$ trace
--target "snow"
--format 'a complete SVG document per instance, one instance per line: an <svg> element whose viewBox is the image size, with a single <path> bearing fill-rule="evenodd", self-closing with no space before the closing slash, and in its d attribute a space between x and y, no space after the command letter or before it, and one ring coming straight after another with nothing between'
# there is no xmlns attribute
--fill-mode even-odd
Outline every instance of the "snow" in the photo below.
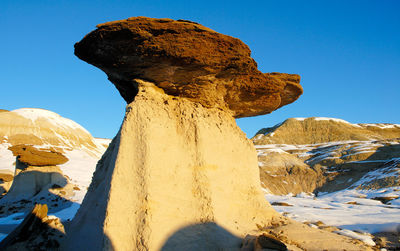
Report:
<svg viewBox="0 0 400 251"><path fill-rule="evenodd" d="M9 227L11 230L23 221L24 217L24 213L16 213L6 217L0 218L0 227L1 225L5 226L9 226ZM5 238L7 237L8 233L0 232L0 242Z"/></svg>
<svg viewBox="0 0 400 251"><path fill-rule="evenodd" d="M396 199L391 205L386 205L379 201L371 198L393 195L400 195L400 187L392 187L378 190L362 190L348 189L332 193L322 193L317 197L311 194L303 193L294 197L291 195L279 195L265 194L266 198L270 203L277 202L284 202L294 206L289 207L283 206L273 206L277 211L283 213L289 217L302 222L312 222L321 221L325 224L353 231L359 231L373 234L374 233L384 231L395 231L400 230L400 208Z"/></svg>
<svg viewBox="0 0 400 251"><path fill-rule="evenodd" d="M335 231L335 233L342 235L347 236L351 238L360 240L367 244L367 245L374 246L376 245L374 241L373 241L371 236L364 234L357 233L349 230L343 229L344 230Z"/></svg>
<svg viewBox="0 0 400 251"><path fill-rule="evenodd" d="M0 218L0 225L7 225L18 224L22 222L23 221L24 213L17 213L10 215L6 217Z"/></svg>
<svg viewBox="0 0 400 251"><path fill-rule="evenodd" d="M94 138L94 140L97 144L104 145L109 145L111 143L112 139L98 138Z"/></svg>
<svg viewBox="0 0 400 251"><path fill-rule="evenodd" d="M76 203L73 203L70 207L66 208L55 213L51 215L49 215L49 217L52 216L59 218L61 221L65 221L72 220L74 217L76 213L80 207L80 204Z"/></svg>
<svg viewBox="0 0 400 251"><path fill-rule="evenodd" d="M354 127L362 127L357 124L353 124L349 122L342 119L333 118L321 117L313 117L314 120L319 121L332 121L340 123L344 123L350 125Z"/></svg>
<svg viewBox="0 0 400 251"><path fill-rule="evenodd" d="M95 170L97 163L101 156L103 152L99 153L93 152L90 155L87 151L74 149L74 150L65 152L65 155L69 160L66 164L59 165L64 175L68 176L70 182L78 186L81 190L76 191L72 199L73 202L81 203L91 182L92 176Z"/></svg>
<svg viewBox="0 0 400 251"><path fill-rule="evenodd" d="M364 127L370 126L377 127L383 129L388 129L399 128L400 130L400 124L396 124L380 123L363 123L358 125L362 126L366 126Z"/></svg>
<svg viewBox="0 0 400 251"><path fill-rule="evenodd" d="M87 130L74 121L60 116L59 114L44 109L34 108L20 108L22 109L18 109L11 111L18 114L19 115L31 120L33 123L37 120L43 119L46 120L54 125L58 127L64 128L68 130L69 129L81 130L87 133L88 134L90 134Z"/></svg>
<svg viewBox="0 0 400 251"><path fill-rule="evenodd" d="M7 143L2 143L4 144L0 144L0 173L3 173L14 174L15 170L14 162L16 161L16 157L14 156L13 155L11 151L7 148L11 146L11 145Z"/></svg>
<svg viewBox="0 0 400 251"><path fill-rule="evenodd" d="M265 148L267 149L263 149L263 151L259 151L259 155L258 153L259 156L268 155L268 153L273 153L271 152L287 154L287 152L281 149L277 148Z"/></svg>

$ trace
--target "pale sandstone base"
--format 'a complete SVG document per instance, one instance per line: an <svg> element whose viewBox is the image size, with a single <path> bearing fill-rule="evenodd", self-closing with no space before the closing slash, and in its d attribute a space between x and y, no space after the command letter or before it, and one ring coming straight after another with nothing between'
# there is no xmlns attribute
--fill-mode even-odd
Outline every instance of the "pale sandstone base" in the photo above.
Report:
<svg viewBox="0 0 400 251"><path fill-rule="evenodd" d="M128 105L126 116L120 131L99 163L86 197L71 226L67 227L67 240L63 248L70 250L155 250L161 249L180 250L240 249L241 237L258 229L256 225L265 226L277 214L265 199L261 192L255 147L237 126L231 114L217 109L207 109L190 101L165 95L162 90L155 87L151 84L142 82L136 100Z"/></svg>
<svg viewBox="0 0 400 251"><path fill-rule="evenodd" d="M188 100L169 97L149 83L142 83L135 101L128 105L125 119L119 133L114 139L98 165L88 192L80 209L70 225L66 225L66 237L62 246L63 250L205 250L240 250L243 242L243 250L257 250L257 244L243 239L247 236L257 236L264 232L271 234L286 244L290 250L371 250L370 248L350 238L313 228L280 216L265 199L261 192L260 181L255 148L238 127L230 114L216 109L207 109Z"/></svg>

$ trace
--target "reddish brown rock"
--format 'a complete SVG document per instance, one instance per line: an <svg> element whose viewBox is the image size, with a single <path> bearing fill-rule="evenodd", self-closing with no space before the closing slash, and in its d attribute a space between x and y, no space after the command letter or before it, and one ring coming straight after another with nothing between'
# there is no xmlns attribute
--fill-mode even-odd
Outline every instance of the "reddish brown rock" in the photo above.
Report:
<svg viewBox="0 0 400 251"><path fill-rule="evenodd" d="M54 149L38 149L30 145L25 145L22 144L18 145L12 146L8 148L13 152L13 155L17 157L19 161L20 161L30 166L53 166L63 164L67 162L68 158L63 155L62 153L58 152Z"/></svg>
<svg viewBox="0 0 400 251"><path fill-rule="evenodd" d="M81 41L75 45L75 54L81 59L101 69L107 74L109 79L117 88L127 103L132 102L138 91L136 79L146 80L154 83L170 95L184 97L201 104L206 107L217 107L232 111L234 117L244 117L265 114L269 113L296 100L302 93L299 76L294 74L270 73L263 73L258 70L256 62L250 56L251 52L247 45L235 38L221 34L199 24L186 20L157 19L142 17L134 17L126 20L116 21L98 25L96 30L90 33Z"/></svg>

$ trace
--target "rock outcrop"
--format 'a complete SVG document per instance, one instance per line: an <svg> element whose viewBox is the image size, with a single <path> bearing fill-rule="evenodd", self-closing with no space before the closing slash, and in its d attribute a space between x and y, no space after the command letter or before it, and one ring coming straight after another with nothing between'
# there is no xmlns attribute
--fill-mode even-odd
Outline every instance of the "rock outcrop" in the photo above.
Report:
<svg viewBox="0 0 400 251"><path fill-rule="evenodd" d="M117 88L127 103L132 102L138 91L138 79L149 81L163 89L165 93L172 96L183 97L209 108L216 107L231 111L234 117L243 117L267 114L296 100L302 93L299 76L294 74L274 73L261 73L257 68L257 63L250 57L251 52L247 45L235 38L221 34L199 24L186 20L157 19L142 17L136 17L125 20L111 22L98 25L96 30L90 33L81 41L75 45L75 54L81 59L101 69L107 74L109 79Z"/></svg>
<svg viewBox="0 0 400 251"><path fill-rule="evenodd" d="M247 233L257 230L257 225L269 225L272 218L279 217L264 198L260 187L255 148L235 123L234 117L254 116L268 113L297 99L302 92L298 75L274 73L264 74L258 70L247 46L237 39L220 34L193 22L139 17L103 24L75 45L75 54L80 58L102 69L116 86L128 104L125 119L120 131L98 165L89 190L82 205L67 232L66 249L74 249L83 244L90 249L138 250L177 249L200 249L209 248L236 249L240 247L241 240Z"/></svg>
<svg viewBox="0 0 400 251"><path fill-rule="evenodd" d="M273 127L260 129L252 139L256 145L271 144L299 144L303 145L342 141L355 141L378 140L382 140L396 138L400 138L400 125L394 124L386 124L382 123L368 124L364 123L360 124L353 124L341 119L318 117L312 117L308 118L291 118Z"/></svg>
<svg viewBox="0 0 400 251"><path fill-rule="evenodd" d="M36 148L31 145L18 144L20 145L15 145L8 148L10 149L20 162L27 164L25 165L38 166L50 166L63 164L67 162L68 158L61 153L55 149L49 148Z"/></svg>
<svg viewBox="0 0 400 251"><path fill-rule="evenodd" d="M161 89L150 83L140 82L138 94L133 102L129 104L122 128L97 166L91 185L82 205L67 232L67 249L74 249L83 244L92 249L137 250L157 250L163 247L174 250L184 247L199 249L206 247L232 249L239 248L241 241L239 237L257 229L256 225L268 225L271 219L278 216L263 197L259 183L256 154L254 147L237 126L234 119L230 114L215 108L205 108L191 101L166 95ZM174 233L191 225L196 225L176 239L180 242L168 240L174 238ZM209 239L196 236L206 229L210 232L206 234L215 237ZM221 238L225 230L231 233L231 238ZM215 223L220 226L208 229L207 223Z"/></svg>
<svg viewBox="0 0 400 251"><path fill-rule="evenodd" d="M57 114L43 109L24 108L11 111L4 111L0 113L0 218L16 213L27 213L35 203L46 203L53 214L66 208L81 202L91 181L91 177L97 162L105 150L107 139L102 139L101 143L81 126L72 120L64 118ZM0 229L4 229L4 227L0 225Z"/></svg>
<svg viewBox="0 0 400 251"><path fill-rule="evenodd" d="M399 167L400 147L400 125L392 124L352 124L343 120L328 118L291 118L273 127L263 129L252 139L257 149L262 186L274 194L281 194L323 191L331 192L347 188L366 189L376 189L400 185Z"/></svg>

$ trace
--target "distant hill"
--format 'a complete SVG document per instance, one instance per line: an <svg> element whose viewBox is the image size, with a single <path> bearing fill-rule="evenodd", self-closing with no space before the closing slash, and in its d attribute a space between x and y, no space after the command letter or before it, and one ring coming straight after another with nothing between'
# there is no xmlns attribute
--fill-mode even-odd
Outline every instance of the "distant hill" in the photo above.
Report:
<svg viewBox="0 0 400 251"><path fill-rule="evenodd" d="M32 108L24 108L11 111L0 110L0 218L15 213L24 213L32 208L35 203L44 203L48 205L50 213L55 213L81 202L91 181L92 174L98 161L108 146L111 140L94 138L87 130L77 123L48 110ZM78 207L74 207L72 211L76 211Z"/></svg>
<svg viewBox="0 0 400 251"><path fill-rule="evenodd" d="M252 139L256 145L271 144L312 144L328 142L356 140L354 141L377 140L381 140L395 138L400 138L400 125L394 124L386 124L382 123L378 124L353 124L340 119L317 117L313 117L309 118L291 118L273 127L260 129Z"/></svg>
<svg viewBox="0 0 400 251"><path fill-rule="evenodd" d="M345 189L376 189L400 186L400 126L395 124L352 124L343 120L330 118L314 118L291 118L273 127L261 129L252 139L258 152L261 182L264 188L275 194L282 194L308 192L330 192Z"/></svg>

